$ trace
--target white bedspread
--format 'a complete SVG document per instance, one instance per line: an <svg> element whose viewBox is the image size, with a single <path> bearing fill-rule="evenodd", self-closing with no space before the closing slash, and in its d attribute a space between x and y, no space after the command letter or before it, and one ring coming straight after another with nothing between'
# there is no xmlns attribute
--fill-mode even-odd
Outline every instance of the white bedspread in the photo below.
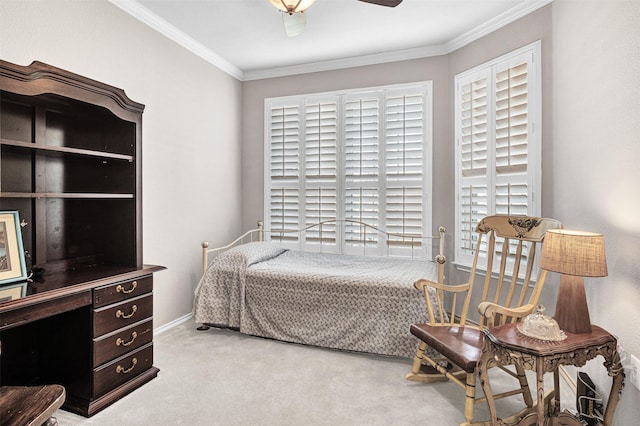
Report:
<svg viewBox="0 0 640 426"><path fill-rule="evenodd" d="M240 329L243 333L286 341L332 348L379 354L413 357L417 341L408 331L412 323L427 321L425 302L421 292L412 287L418 278L437 279L436 264L430 261L393 258L369 258L345 255L312 253L284 250L275 244L262 242L246 244L223 253L214 260L195 291L194 316L196 322Z"/></svg>

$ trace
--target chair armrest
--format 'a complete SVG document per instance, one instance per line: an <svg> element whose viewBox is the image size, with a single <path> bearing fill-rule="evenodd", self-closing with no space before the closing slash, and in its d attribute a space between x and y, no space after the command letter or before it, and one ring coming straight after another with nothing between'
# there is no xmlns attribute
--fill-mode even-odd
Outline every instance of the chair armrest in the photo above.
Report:
<svg viewBox="0 0 640 426"><path fill-rule="evenodd" d="M535 305L531 304L524 305L516 308L509 308L490 302L483 302L478 305L478 310L481 316L485 317L488 321L490 325L493 325L493 321L497 315L500 315L511 318L511 322L513 322L528 315L533 312Z"/></svg>
<svg viewBox="0 0 640 426"><path fill-rule="evenodd" d="M419 290L423 290L425 287L429 287L433 288L437 290L441 290L456 293L467 291L470 287L469 283L458 285L447 285L433 281L425 279L421 279L413 283L414 287Z"/></svg>

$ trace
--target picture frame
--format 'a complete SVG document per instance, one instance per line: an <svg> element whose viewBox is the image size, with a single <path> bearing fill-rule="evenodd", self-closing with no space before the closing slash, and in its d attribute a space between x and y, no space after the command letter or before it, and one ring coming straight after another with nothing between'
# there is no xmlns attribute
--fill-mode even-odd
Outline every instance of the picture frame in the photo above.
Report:
<svg viewBox="0 0 640 426"><path fill-rule="evenodd" d="M23 283L4 286L0 286L0 303L6 302L24 297L26 294L27 282Z"/></svg>
<svg viewBox="0 0 640 426"><path fill-rule="evenodd" d="M0 286L9 283L27 280L27 274L20 222L18 211L0 211ZM0 290L4 289L0 287Z"/></svg>

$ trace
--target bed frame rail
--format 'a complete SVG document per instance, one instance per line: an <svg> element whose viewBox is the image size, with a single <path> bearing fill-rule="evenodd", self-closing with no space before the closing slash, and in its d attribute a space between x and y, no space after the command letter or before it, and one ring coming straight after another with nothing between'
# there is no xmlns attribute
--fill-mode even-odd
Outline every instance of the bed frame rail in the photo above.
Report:
<svg viewBox="0 0 640 426"><path fill-rule="evenodd" d="M212 248L209 248L209 244L206 240L201 243L202 251L202 272L205 273L209 264L209 255L217 256L220 253L229 249L235 246L244 244L248 242L259 241L264 241L264 235L263 222L258 220L257 228L249 230L228 244L224 246Z"/></svg>
<svg viewBox="0 0 640 426"><path fill-rule="evenodd" d="M438 230L439 234L431 236L423 236L412 234L404 234L388 232L377 227L366 223L350 219L340 220L336 220L332 219L319 222L297 230L265 230L262 220L257 223L257 228L249 230L228 244L224 246L213 248L209 248L209 244L206 240L201 243L202 249L202 272L205 274L209 264L210 255L214 257L221 253L235 246L255 241L263 241L265 233L273 235L278 235L282 238L283 234L302 234L307 231L314 228L319 228L321 233L324 225L330 224L334 224L338 222L355 224L363 227L364 240L364 246L366 246L366 232L373 232L385 235L387 247L396 239L401 239L408 242L411 247L422 244L422 240L428 239L429 240L439 239L439 253L434 257L438 270L438 281L444 283L444 265L446 261L445 250L445 237L446 227L440 226Z"/></svg>

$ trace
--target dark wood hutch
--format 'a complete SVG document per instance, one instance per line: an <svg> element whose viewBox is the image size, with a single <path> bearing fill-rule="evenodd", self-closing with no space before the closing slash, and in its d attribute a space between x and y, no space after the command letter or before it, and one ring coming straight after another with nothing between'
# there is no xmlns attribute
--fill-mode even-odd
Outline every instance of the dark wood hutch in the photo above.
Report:
<svg viewBox="0 0 640 426"><path fill-rule="evenodd" d="M0 303L0 385L19 385L62 384L66 390L65 410L90 416L157 376L159 370L153 366L153 274L164 267L142 264L142 200L141 123L144 106L128 98L124 91L40 62L23 67L0 60L0 211L19 211L27 266L34 274L24 297Z"/></svg>

